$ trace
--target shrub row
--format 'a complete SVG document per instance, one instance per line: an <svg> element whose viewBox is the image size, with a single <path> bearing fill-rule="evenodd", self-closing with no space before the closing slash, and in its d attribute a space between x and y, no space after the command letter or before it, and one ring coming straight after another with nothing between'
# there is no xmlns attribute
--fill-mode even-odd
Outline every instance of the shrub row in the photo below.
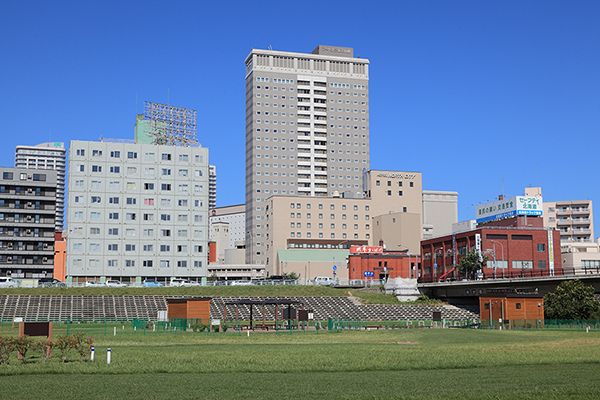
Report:
<svg viewBox="0 0 600 400"><path fill-rule="evenodd" d="M0 365L8 365L10 356L15 350L22 355L22 362L25 363L26 353L30 350L39 352L42 363L45 363L48 357L47 349L56 349L60 354L62 362L66 362L70 352L73 350L79 354L81 362L85 361L85 358L90 356L93 343L93 337L86 338L84 333L80 332L71 335L59 336L56 340L52 341L48 340L36 341L26 335L22 337L0 337Z"/></svg>

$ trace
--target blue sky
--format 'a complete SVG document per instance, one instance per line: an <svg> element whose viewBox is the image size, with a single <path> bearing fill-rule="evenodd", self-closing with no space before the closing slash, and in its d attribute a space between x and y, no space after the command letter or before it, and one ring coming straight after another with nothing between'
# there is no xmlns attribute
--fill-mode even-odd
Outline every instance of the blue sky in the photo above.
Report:
<svg viewBox="0 0 600 400"><path fill-rule="evenodd" d="M142 114L144 99L198 110L198 139L210 152L210 162L218 167L218 206L244 202L244 135L245 107L244 60L252 48L310 53L318 44L353 47L355 54L370 60L370 125L371 169L422 171L424 189L459 191L459 220L474 216L474 205L491 200L503 192L506 196L521 195L527 186L542 186L545 200L588 198L600 202L600 187L597 183L600 113L600 1L308 1L298 2L264 1L179 2L151 1L53 1L5 2L0 18L0 131L4 144L0 149L0 166L14 166L14 146L50 141L97 140L101 137L132 138L136 111Z"/></svg>

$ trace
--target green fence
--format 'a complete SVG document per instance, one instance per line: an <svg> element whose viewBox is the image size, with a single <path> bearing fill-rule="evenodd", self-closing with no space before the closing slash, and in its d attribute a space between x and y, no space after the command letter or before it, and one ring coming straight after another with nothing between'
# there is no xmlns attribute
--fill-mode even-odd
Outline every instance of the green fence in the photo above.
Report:
<svg viewBox="0 0 600 400"><path fill-rule="evenodd" d="M538 319L516 319L512 320L505 320L501 322L498 320L481 320L481 329L498 329L521 330L559 330L582 331L600 331L600 320L576 320Z"/></svg>

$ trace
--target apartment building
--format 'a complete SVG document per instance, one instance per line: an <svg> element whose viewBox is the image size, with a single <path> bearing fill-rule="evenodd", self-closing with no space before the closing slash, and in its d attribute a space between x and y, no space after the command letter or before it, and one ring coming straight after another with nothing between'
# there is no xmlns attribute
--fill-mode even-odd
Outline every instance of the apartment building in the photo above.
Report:
<svg viewBox="0 0 600 400"><path fill-rule="evenodd" d="M29 279L53 277L56 208L57 200L57 172L53 170L34 170L22 168L0 168L0 276L7 276L17 279Z"/></svg>
<svg viewBox="0 0 600 400"><path fill-rule="evenodd" d="M246 263L265 264L267 260L265 215L266 201L271 196L331 197L343 191L362 196L362 171L369 168L369 131L368 60L353 56L353 48L325 46L318 46L311 54L253 49L246 59Z"/></svg>
<svg viewBox="0 0 600 400"><path fill-rule="evenodd" d="M584 248L594 244L593 217L592 200L574 200L568 201L544 202L544 222L549 227L554 227L559 230L561 246L570 246L574 248Z"/></svg>
<svg viewBox="0 0 600 400"><path fill-rule="evenodd" d="M163 281L176 277L196 279L207 276L208 228L208 149L200 147L126 143L106 141L99 142L71 141L69 156L68 215L67 224L68 235L67 281L81 282L91 279L118 279L139 284L145 278L155 278Z"/></svg>
<svg viewBox="0 0 600 400"><path fill-rule="evenodd" d="M56 194L56 217L55 221L56 225L56 231L62 231L64 226L65 189L66 167L66 150L63 142L50 142L32 146L22 145L17 146L15 152L15 167L18 168L55 170L57 187Z"/></svg>
<svg viewBox="0 0 600 400"><path fill-rule="evenodd" d="M245 206L241 204L237 205L227 206L215 208L210 210L210 219L209 217L210 232L212 232L212 224L219 222L227 222L228 224L229 241L226 248L230 249L234 249L239 246L237 244L244 241L245 235ZM215 240L211 235L211 240Z"/></svg>

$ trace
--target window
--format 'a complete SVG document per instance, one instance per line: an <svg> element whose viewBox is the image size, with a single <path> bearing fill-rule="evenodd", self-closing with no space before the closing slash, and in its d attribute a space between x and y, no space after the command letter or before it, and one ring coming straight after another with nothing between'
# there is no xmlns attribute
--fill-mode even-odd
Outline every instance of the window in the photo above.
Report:
<svg viewBox="0 0 600 400"><path fill-rule="evenodd" d="M135 190L136 188L136 183L134 182L127 182L127 189L130 190Z"/></svg>
<svg viewBox="0 0 600 400"><path fill-rule="evenodd" d="M177 261L177 266L180 267L186 268L187 266L187 261L183 260L179 261Z"/></svg>
<svg viewBox="0 0 600 400"><path fill-rule="evenodd" d="M145 199L144 200L144 205L154 205L154 198L147 198Z"/></svg>
<svg viewBox="0 0 600 400"><path fill-rule="evenodd" d="M195 216L194 214L194 222L202 222L203 218L202 219L202 215L200 215L196 214Z"/></svg>
<svg viewBox="0 0 600 400"><path fill-rule="evenodd" d="M171 189L171 184L163 184L165 183L161 184L161 190L170 191Z"/></svg>
<svg viewBox="0 0 600 400"><path fill-rule="evenodd" d="M117 267L118 265L118 260L107 260L107 266L110 267Z"/></svg>
<svg viewBox="0 0 600 400"><path fill-rule="evenodd" d="M85 156L85 150L83 149L77 149L76 153L78 157L79 156Z"/></svg>
<svg viewBox="0 0 600 400"><path fill-rule="evenodd" d="M164 153L160 156L162 156L162 160L165 161L170 161L171 159L171 154L165 153Z"/></svg>
<svg viewBox="0 0 600 400"><path fill-rule="evenodd" d="M135 244L126 244L125 247L125 251L135 251Z"/></svg>
<svg viewBox="0 0 600 400"><path fill-rule="evenodd" d="M184 177L188 176L188 170L186 169L180 169L178 172L178 176L180 176Z"/></svg>
<svg viewBox="0 0 600 400"><path fill-rule="evenodd" d="M512 264L512 268L515 269L533 269L533 262L531 261L513 261Z"/></svg>
<svg viewBox="0 0 600 400"><path fill-rule="evenodd" d="M545 269L546 269L546 260L538 260L538 269L542 270Z"/></svg>
<svg viewBox="0 0 600 400"><path fill-rule="evenodd" d="M167 237L171 236L171 231L167 229L163 229L162 231L161 229L161 233L163 237Z"/></svg>
<svg viewBox="0 0 600 400"><path fill-rule="evenodd" d="M109 228L108 231L108 235L118 235L118 230L119 232L118 228Z"/></svg>
<svg viewBox="0 0 600 400"><path fill-rule="evenodd" d="M167 176L171 175L171 169L169 169L163 168L161 172L161 173L163 176Z"/></svg>
<svg viewBox="0 0 600 400"><path fill-rule="evenodd" d="M136 198L127 198L126 200L126 204L129 205L135 205L136 203Z"/></svg>
<svg viewBox="0 0 600 400"><path fill-rule="evenodd" d="M154 220L153 215L154 214L150 214L146 213L147 214L143 214L143 220L147 221L151 221Z"/></svg>
<svg viewBox="0 0 600 400"><path fill-rule="evenodd" d="M201 253L202 253L202 246L200 245L195 245L194 248L194 252Z"/></svg>
<svg viewBox="0 0 600 400"><path fill-rule="evenodd" d="M127 154L127 158L130 159L137 159L137 152L128 152Z"/></svg>
<svg viewBox="0 0 600 400"><path fill-rule="evenodd" d="M153 265L153 261L151 260L144 260L143 263L143 267L152 267Z"/></svg>
<svg viewBox="0 0 600 400"><path fill-rule="evenodd" d="M112 189L119 189L120 183L118 181L114 181L109 183L109 188Z"/></svg>
<svg viewBox="0 0 600 400"><path fill-rule="evenodd" d="M99 235L100 233L100 228L95 227L91 227L93 228L90 228L90 235Z"/></svg>
<svg viewBox="0 0 600 400"><path fill-rule="evenodd" d="M137 167L127 167L127 173L128 175L132 175L137 173Z"/></svg>
<svg viewBox="0 0 600 400"><path fill-rule="evenodd" d="M111 166L109 169L110 173L120 173L120 166Z"/></svg>
<svg viewBox="0 0 600 400"><path fill-rule="evenodd" d="M177 252L187 252L187 245L178 245L177 248Z"/></svg>
<svg viewBox="0 0 600 400"><path fill-rule="evenodd" d="M154 190L154 183L144 183L144 189L147 190Z"/></svg>
<svg viewBox="0 0 600 400"><path fill-rule="evenodd" d="M180 237L187 237L187 230L178 230L177 234L179 238Z"/></svg>
<svg viewBox="0 0 600 400"><path fill-rule="evenodd" d="M92 156L96 157L99 156L101 157L102 155L102 151L100 150L92 150Z"/></svg>
<svg viewBox="0 0 600 400"><path fill-rule="evenodd" d="M111 151L110 153L110 157L113 158L120 158L120 151Z"/></svg>
<svg viewBox="0 0 600 400"><path fill-rule="evenodd" d="M149 252L153 251L153 244L147 244L143 245L143 251Z"/></svg>
<svg viewBox="0 0 600 400"><path fill-rule="evenodd" d="M162 252L166 252L170 251L170 245L161 245L160 247L160 251Z"/></svg>
<svg viewBox="0 0 600 400"><path fill-rule="evenodd" d="M178 221L181 222L187 222L188 218L188 215L186 214L179 214L178 217Z"/></svg>
<svg viewBox="0 0 600 400"><path fill-rule="evenodd" d="M126 213L126 220L136 220L136 214L134 213Z"/></svg>
<svg viewBox="0 0 600 400"><path fill-rule="evenodd" d="M109 204L119 204L119 197L109 197Z"/></svg>
<svg viewBox="0 0 600 400"><path fill-rule="evenodd" d="M538 243L537 246L537 252L545 252L545 244L542 243Z"/></svg>
<svg viewBox="0 0 600 400"><path fill-rule="evenodd" d="M109 213L109 219L114 220L118 220L119 218L119 213L113 212L115 213Z"/></svg>
<svg viewBox="0 0 600 400"><path fill-rule="evenodd" d="M161 214L161 221L170 221L170 219L171 219L169 214Z"/></svg>
<svg viewBox="0 0 600 400"><path fill-rule="evenodd" d="M102 182L100 181L91 181L91 187L94 188L102 188Z"/></svg>
<svg viewBox="0 0 600 400"><path fill-rule="evenodd" d="M178 185L179 192L180 191L187 192L188 190L188 185L186 184L182 184Z"/></svg>
<svg viewBox="0 0 600 400"><path fill-rule="evenodd" d="M516 309L521 309L521 303L516 303L515 306L516 304Z"/></svg>
<svg viewBox="0 0 600 400"><path fill-rule="evenodd" d="M101 197L97 196L91 196L91 202L94 203L101 203Z"/></svg>
<svg viewBox="0 0 600 400"><path fill-rule="evenodd" d="M170 266L170 261L168 260L160 260L160 267L167 268Z"/></svg>
<svg viewBox="0 0 600 400"><path fill-rule="evenodd" d="M99 212L91 212L90 215L90 219L101 219L101 213Z"/></svg>
<svg viewBox="0 0 600 400"><path fill-rule="evenodd" d="M126 267L135 267L135 260L125 260Z"/></svg>
<svg viewBox="0 0 600 400"><path fill-rule="evenodd" d="M153 229L143 229L143 236L146 237L153 237Z"/></svg>
<svg viewBox="0 0 600 400"><path fill-rule="evenodd" d="M118 244L108 244L108 251L118 251Z"/></svg>
<svg viewBox="0 0 600 400"><path fill-rule="evenodd" d="M83 203L84 201L84 197L82 196L75 196L74 198L74 202L77 203Z"/></svg>
<svg viewBox="0 0 600 400"><path fill-rule="evenodd" d="M127 228L129 229L126 229L126 236L131 237L137 236L136 235L135 229L131 228Z"/></svg>
<svg viewBox="0 0 600 400"><path fill-rule="evenodd" d="M183 162L187 162L189 160L189 156L186 154L180 154L179 157L179 161Z"/></svg>
<svg viewBox="0 0 600 400"><path fill-rule="evenodd" d="M147 160L154 160L155 158L155 153L149 152L147 153L145 153L144 158Z"/></svg>

